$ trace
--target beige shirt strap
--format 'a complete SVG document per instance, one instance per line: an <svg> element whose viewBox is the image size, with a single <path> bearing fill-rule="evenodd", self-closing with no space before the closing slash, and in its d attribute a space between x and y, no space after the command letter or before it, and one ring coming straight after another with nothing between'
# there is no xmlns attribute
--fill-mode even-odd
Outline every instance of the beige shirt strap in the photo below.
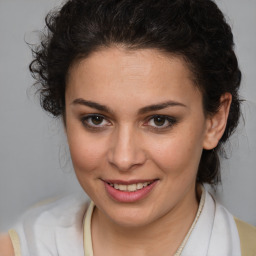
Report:
<svg viewBox="0 0 256 256"><path fill-rule="evenodd" d="M94 204L91 200L91 202L88 209L87 210L84 221L84 255L87 256L93 256L92 240L91 235L91 221L92 215L94 208Z"/></svg>
<svg viewBox="0 0 256 256"><path fill-rule="evenodd" d="M13 230L9 230L9 232L8 232L13 245L14 249L15 256L21 256L21 252L20 241L19 237L16 231L12 229Z"/></svg>
<svg viewBox="0 0 256 256"><path fill-rule="evenodd" d="M242 256L255 256L256 254L256 227L250 225L236 218L234 218L236 223L240 239L241 248Z"/></svg>

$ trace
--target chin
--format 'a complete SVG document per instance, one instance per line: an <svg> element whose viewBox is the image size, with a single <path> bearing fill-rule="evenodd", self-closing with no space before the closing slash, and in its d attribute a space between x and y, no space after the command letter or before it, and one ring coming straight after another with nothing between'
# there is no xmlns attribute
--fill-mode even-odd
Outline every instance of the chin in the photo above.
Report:
<svg viewBox="0 0 256 256"><path fill-rule="evenodd" d="M147 213L146 213L143 211L123 210L125 211L120 211L120 213L112 214L109 218L117 225L121 227L130 228L138 228L143 227L147 225L152 222L154 218Z"/></svg>
<svg viewBox="0 0 256 256"><path fill-rule="evenodd" d="M129 228L137 228L144 227L152 223L157 219L160 217L154 213L155 205L151 205L147 203L147 204L142 202L138 204L126 204L122 204L114 202L115 203L112 202L108 205L101 205L104 207L98 207L99 211L104 214L107 219L111 220L111 222L120 227ZM97 202L96 205L98 205Z"/></svg>

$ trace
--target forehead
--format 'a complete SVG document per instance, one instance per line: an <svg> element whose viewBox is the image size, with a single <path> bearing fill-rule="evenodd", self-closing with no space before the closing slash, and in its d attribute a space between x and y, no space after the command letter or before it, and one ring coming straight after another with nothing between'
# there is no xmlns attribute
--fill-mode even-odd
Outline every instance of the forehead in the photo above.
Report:
<svg viewBox="0 0 256 256"><path fill-rule="evenodd" d="M70 70L67 84L66 97L71 99L82 97L90 100L99 101L105 104L122 98L122 103L132 100L145 104L149 101L161 101L170 100L189 101L192 96L202 97L193 81L192 74L187 64L182 58L168 55L155 49L128 50L120 47L111 47L102 49L92 54L87 58L83 59L72 66Z"/></svg>

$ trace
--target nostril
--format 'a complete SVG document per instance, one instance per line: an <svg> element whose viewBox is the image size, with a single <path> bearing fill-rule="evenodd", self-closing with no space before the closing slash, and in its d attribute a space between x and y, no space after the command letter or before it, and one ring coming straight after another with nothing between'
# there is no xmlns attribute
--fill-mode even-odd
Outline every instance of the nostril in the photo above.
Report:
<svg viewBox="0 0 256 256"><path fill-rule="evenodd" d="M127 171L133 169L138 166L144 164L146 157L139 143L139 140L136 133L132 127L127 125L125 126L120 126L116 132L111 139L110 144L108 155L108 160L110 164L116 168L121 171Z"/></svg>
<svg viewBox="0 0 256 256"><path fill-rule="evenodd" d="M139 151L127 154L119 152L113 153L109 157L108 159L109 163L117 169L121 171L127 171L132 170L137 167L143 165L146 159L142 152L137 152Z"/></svg>

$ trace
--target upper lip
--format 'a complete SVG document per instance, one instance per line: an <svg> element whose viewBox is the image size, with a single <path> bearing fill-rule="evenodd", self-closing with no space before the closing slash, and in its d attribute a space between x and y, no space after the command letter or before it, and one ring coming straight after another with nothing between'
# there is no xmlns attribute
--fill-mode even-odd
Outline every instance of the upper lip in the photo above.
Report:
<svg viewBox="0 0 256 256"><path fill-rule="evenodd" d="M112 184L116 184L127 185L141 183L149 182L153 182L157 180L158 179L136 179L127 181L121 180L107 180L103 179L104 182Z"/></svg>

